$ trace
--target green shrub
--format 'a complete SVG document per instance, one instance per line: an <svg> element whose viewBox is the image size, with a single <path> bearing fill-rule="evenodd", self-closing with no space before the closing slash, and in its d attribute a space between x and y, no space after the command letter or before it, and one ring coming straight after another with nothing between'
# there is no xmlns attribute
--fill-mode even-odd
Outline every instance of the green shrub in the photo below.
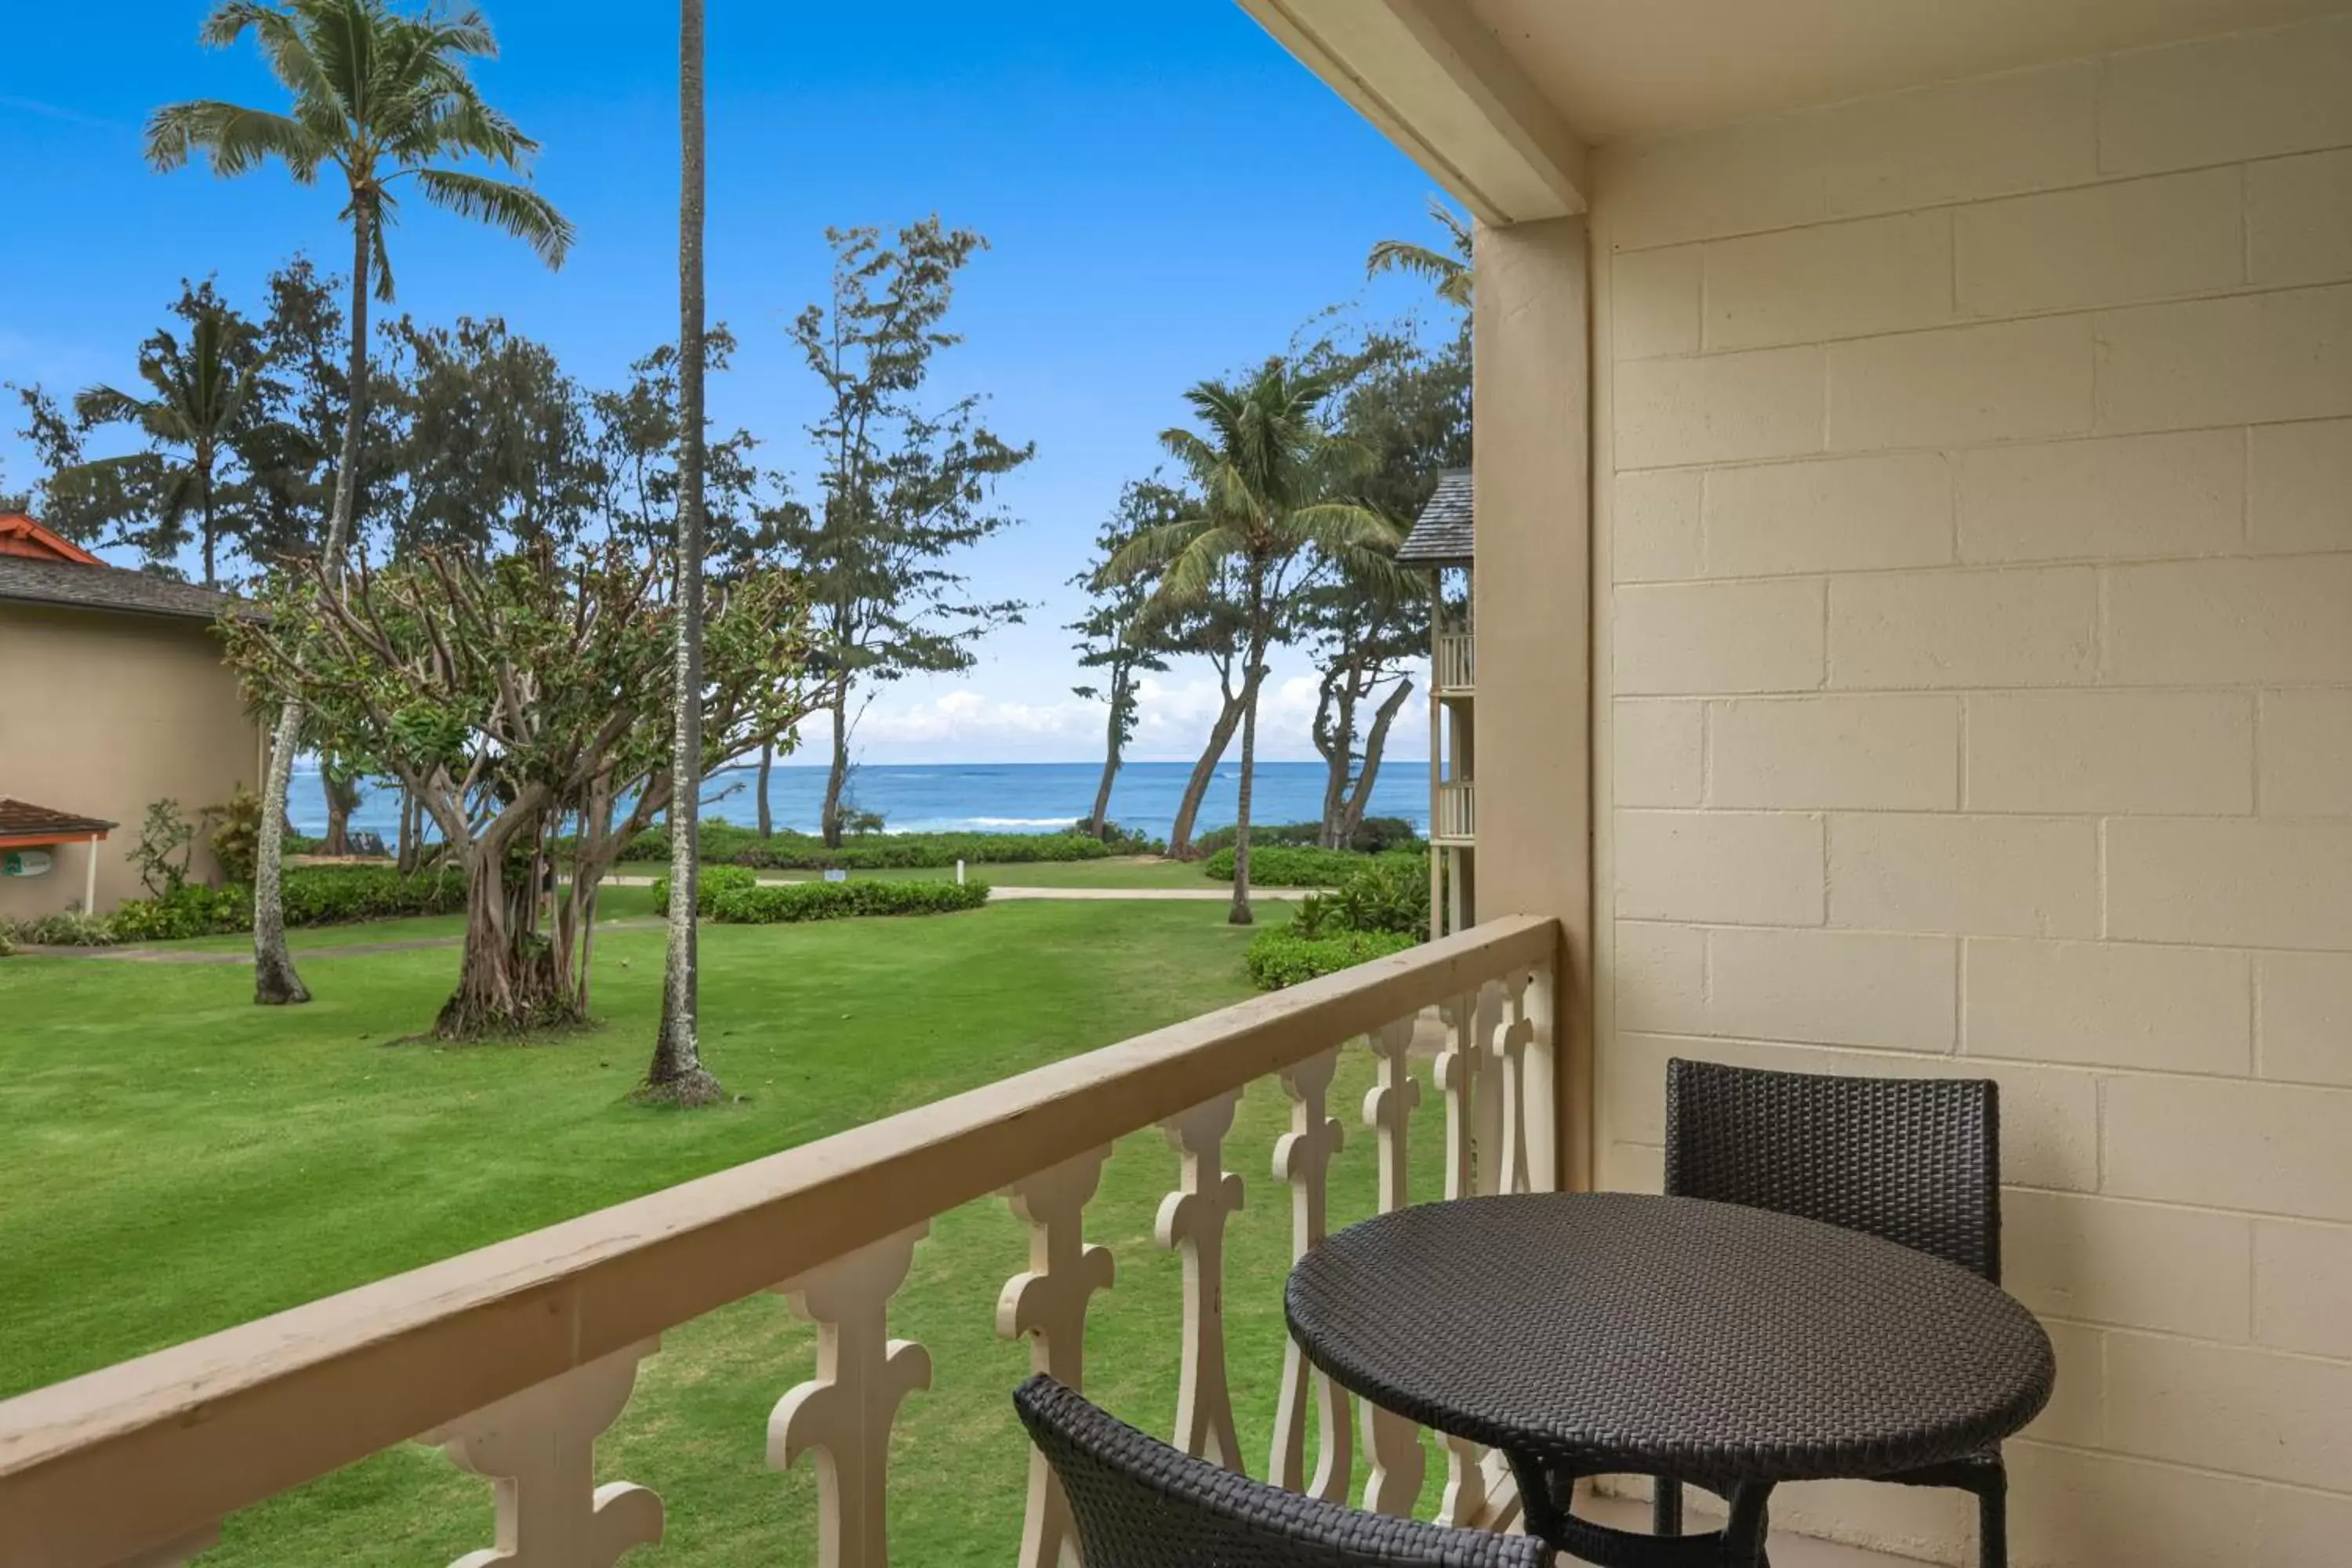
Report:
<svg viewBox="0 0 2352 1568"><path fill-rule="evenodd" d="M698 913L707 917L711 913L714 898L722 891L756 886L756 873L746 868L721 864L702 866L698 869L697 889ZM653 882L655 914L666 916L669 913L670 878L663 876Z"/></svg>
<svg viewBox="0 0 2352 1568"><path fill-rule="evenodd" d="M1392 864L1414 868L1418 875L1426 877L1425 847L1399 850L1376 858L1344 850L1258 845L1254 831L1251 858L1251 880L1254 886L1269 888L1336 887L1373 864ZM1211 879L1232 881L1234 874L1235 851L1229 847L1211 856L1203 868Z"/></svg>
<svg viewBox="0 0 2352 1568"><path fill-rule="evenodd" d="M204 815L210 823L209 843L225 878L232 884L250 885L256 874L262 813L260 795L238 783L226 801L206 809Z"/></svg>
<svg viewBox="0 0 2352 1568"><path fill-rule="evenodd" d="M283 876L281 896L288 927L310 927L465 911L467 901L466 876L456 867L404 877L391 866L289 867ZM190 884L163 898L125 901L108 921L114 942L156 942L247 931L252 928L252 891L242 885L213 889Z"/></svg>
<svg viewBox="0 0 2352 1568"><path fill-rule="evenodd" d="M990 891L986 883L918 880L819 882L733 888L710 900L711 918L725 923L758 924L782 923L856 917L935 914L978 908L986 902Z"/></svg>
<svg viewBox="0 0 2352 1568"><path fill-rule="evenodd" d="M43 917L9 922L0 921L0 935L15 944L49 946L111 946L116 941L110 921L71 910Z"/></svg>
<svg viewBox="0 0 2352 1568"><path fill-rule="evenodd" d="M1379 856L1349 876L1328 898L1330 921L1340 930L1423 937L1431 922L1431 894L1425 861L1401 856Z"/></svg>
<svg viewBox="0 0 2352 1568"><path fill-rule="evenodd" d="M1421 842L1412 823L1398 817L1367 817L1359 825L1347 847L1357 852L1369 854L1416 847ZM1253 851L1263 847L1320 847L1321 824L1318 821L1283 824L1252 824ZM1234 847L1238 829L1229 825L1195 837L1194 847L1201 853L1207 856Z"/></svg>
<svg viewBox="0 0 2352 1568"><path fill-rule="evenodd" d="M6 958L14 955L16 950L11 932L11 929L4 923L0 923L0 958Z"/></svg>
<svg viewBox="0 0 2352 1568"><path fill-rule="evenodd" d="M1417 939L1406 935L1382 932L1339 931L1318 936L1303 936L1288 925L1258 933L1247 945L1244 960L1251 980L1260 990L1277 990L1412 948Z"/></svg>
<svg viewBox="0 0 2352 1568"><path fill-rule="evenodd" d="M931 833L880 834L852 839L838 848L828 848L818 836L782 831L762 840L754 830L728 823L703 824L698 838L704 867L723 864L773 869L828 869L940 868L959 861L1004 863L1063 862L1102 858L1115 852L1108 844L1073 832L1039 834ZM669 856L667 830L656 828L641 833L625 846L621 858L632 861L667 861Z"/></svg>

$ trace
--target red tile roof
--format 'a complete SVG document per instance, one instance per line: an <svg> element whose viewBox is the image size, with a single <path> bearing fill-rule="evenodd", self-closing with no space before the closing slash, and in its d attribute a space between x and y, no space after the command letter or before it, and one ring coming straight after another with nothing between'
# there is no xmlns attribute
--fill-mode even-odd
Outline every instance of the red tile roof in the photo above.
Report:
<svg viewBox="0 0 2352 1568"><path fill-rule="evenodd" d="M0 797L0 843L57 842L102 837L120 825L113 822L66 813L6 797Z"/></svg>

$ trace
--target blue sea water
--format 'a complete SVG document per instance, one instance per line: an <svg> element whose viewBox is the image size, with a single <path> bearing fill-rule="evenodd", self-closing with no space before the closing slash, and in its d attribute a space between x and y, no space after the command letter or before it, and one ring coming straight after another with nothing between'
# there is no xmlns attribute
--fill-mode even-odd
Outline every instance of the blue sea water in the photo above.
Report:
<svg viewBox="0 0 2352 1568"><path fill-rule="evenodd" d="M1026 763L868 764L853 772L850 793L859 808L882 814L890 831L1049 832L1066 828L1089 810L1099 778L1098 763ZM1193 765L1188 763L1129 763L1114 786L1110 814L1116 822L1165 837ZM1325 772L1319 762L1260 762L1255 771L1252 820L1264 823L1315 820L1320 816ZM779 828L816 831L826 775L822 766L778 766L772 773L769 801ZM1413 757L1390 757L1376 783L1371 815L1402 817L1425 829L1428 805L1426 771ZM756 823L756 768L721 770L706 782L702 807L705 816L748 825ZM289 798L290 819L300 833L320 834L326 825L324 800L314 766L297 766ZM1229 825L1235 816L1240 766L1222 763L1204 800L1198 825L1202 829ZM388 791L365 795L352 826L381 834L388 845L397 835L397 796Z"/></svg>

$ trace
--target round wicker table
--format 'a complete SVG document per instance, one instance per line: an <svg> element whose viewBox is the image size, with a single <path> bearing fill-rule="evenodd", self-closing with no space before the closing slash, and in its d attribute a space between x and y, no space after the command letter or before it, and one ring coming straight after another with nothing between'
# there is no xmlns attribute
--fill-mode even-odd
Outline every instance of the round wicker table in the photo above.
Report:
<svg viewBox="0 0 2352 1568"><path fill-rule="evenodd" d="M2032 1315L1993 1284L1935 1258L1860 1233L1757 1209L1679 1197L1538 1194L1435 1203L1387 1214L1334 1235L1295 1267L1285 1295L1289 1328L1307 1356L1345 1388L1436 1430L1497 1447L1511 1461L1530 1531L1580 1559L1626 1567L1762 1563L1769 1493L1781 1480L1887 1475L1959 1458L2011 1435L2041 1411L2055 1383L2051 1343ZM1719 1492L1731 1502L1726 1528L1706 1535L1659 1537L1618 1531L1574 1517L1568 1507L1576 1478L1612 1473L1671 1477Z"/></svg>

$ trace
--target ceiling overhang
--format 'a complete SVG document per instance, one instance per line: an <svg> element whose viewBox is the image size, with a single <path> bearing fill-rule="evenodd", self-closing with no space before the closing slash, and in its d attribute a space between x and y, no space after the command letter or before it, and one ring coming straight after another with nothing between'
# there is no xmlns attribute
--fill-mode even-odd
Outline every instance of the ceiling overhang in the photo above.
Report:
<svg viewBox="0 0 2352 1568"><path fill-rule="evenodd" d="M1517 68L1493 30L1455 0L1240 0L1241 5L1283 45L1338 91L1483 222L1501 225L1572 215L1585 211L1585 144L1540 89Z"/></svg>

